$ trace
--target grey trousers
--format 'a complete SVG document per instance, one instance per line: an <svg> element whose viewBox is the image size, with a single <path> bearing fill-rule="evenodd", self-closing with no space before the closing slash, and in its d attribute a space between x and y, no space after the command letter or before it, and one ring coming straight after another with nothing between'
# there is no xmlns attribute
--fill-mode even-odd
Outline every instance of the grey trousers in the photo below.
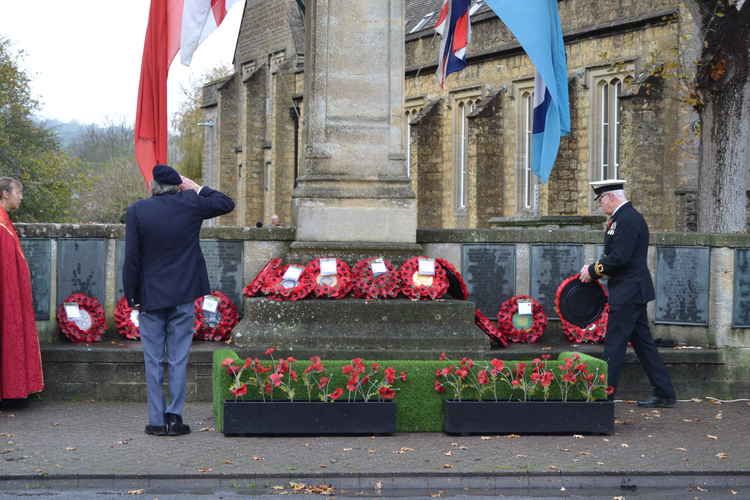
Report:
<svg viewBox="0 0 750 500"><path fill-rule="evenodd" d="M150 425L160 426L165 424L164 417L165 412L181 415L184 407L186 393L187 367L193 335L194 315L194 303L190 302L173 307L150 311L142 311L139 318L141 339L143 345L148 404L148 416ZM166 408L162 389L165 359L168 365L169 392L171 396L170 403Z"/></svg>

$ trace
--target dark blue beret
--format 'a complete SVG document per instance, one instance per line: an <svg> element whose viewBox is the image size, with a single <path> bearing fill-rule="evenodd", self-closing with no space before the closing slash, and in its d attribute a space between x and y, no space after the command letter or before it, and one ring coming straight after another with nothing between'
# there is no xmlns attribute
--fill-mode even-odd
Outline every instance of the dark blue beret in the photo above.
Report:
<svg viewBox="0 0 750 500"><path fill-rule="evenodd" d="M153 178L159 183L163 185L178 185L182 184L182 180L178 172L171 167L166 165L156 165L153 169Z"/></svg>

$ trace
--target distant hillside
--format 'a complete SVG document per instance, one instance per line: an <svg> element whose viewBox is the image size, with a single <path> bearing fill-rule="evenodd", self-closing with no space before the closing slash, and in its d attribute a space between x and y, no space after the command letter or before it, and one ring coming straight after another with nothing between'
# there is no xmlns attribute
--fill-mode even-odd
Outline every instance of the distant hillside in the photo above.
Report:
<svg viewBox="0 0 750 500"><path fill-rule="evenodd" d="M77 121L66 122L62 122L58 120L50 119L38 120L39 125L51 130L55 132L59 139L63 149L69 150L73 143L92 125L81 123Z"/></svg>

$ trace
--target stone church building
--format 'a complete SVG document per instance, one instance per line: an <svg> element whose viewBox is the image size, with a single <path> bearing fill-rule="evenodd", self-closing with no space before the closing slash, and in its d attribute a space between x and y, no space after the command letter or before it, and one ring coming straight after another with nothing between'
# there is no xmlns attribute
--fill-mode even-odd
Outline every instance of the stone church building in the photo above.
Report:
<svg viewBox="0 0 750 500"><path fill-rule="evenodd" d="M404 136L408 148L405 169L417 196L419 228L488 228L542 216L599 216L589 188L589 181L616 177L628 179L627 193L655 231L688 231L696 229L697 148L694 131L697 117L683 100L685 84L680 78L680 50L693 29L689 14L678 0L562 0L558 2L567 51L572 133L562 139L559 155L548 184L540 184L530 170L530 143L534 68L515 38L482 0L471 2L472 34L467 69L449 76L445 88L439 88L435 75L439 39L433 29L442 0L406 0ZM294 225L292 203L298 169L306 148L301 131L304 118L304 19L297 0L247 0L234 55L234 74L204 86L202 105L207 123L204 145L204 181L238 200L235 211L221 218L220 224L252 226L278 213L283 225ZM367 72L367 53L361 54L363 72Z"/></svg>

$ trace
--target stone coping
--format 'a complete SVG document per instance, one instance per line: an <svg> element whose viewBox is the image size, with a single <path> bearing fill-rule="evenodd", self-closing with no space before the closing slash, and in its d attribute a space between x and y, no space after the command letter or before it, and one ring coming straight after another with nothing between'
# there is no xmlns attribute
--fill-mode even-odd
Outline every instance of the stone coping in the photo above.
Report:
<svg viewBox="0 0 750 500"><path fill-rule="evenodd" d="M422 244L435 243L507 243L556 244L567 243L590 244L602 244L602 230L571 230L549 229L519 228L516 229L472 229L468 230L456 229L423 229L417 231L417 241ZM750 247L750 234L691 233L671 232L653 232L650 236L650 245L723 247L736 248Z"/></svg>
<svg viewBox="0 0 750 500"><path fill-rule="evenodd" d="M522 227L497 229L417 229L417 244L451 243L455 244L470 243L501 243L560 244L564 243L583 244L602 244L602 230L580 230L546 229ZM66 224L44 223L19 223L15 225L22 238L95 238L124 239L124 224ZM651 232L650 246L696 246L734 248L750 248L750 234L742 233L733 234L673 232ZM232 226L218 226L216 227L204 227L201 232L201 237L205 239L263 241L295 241L295 227L263 228ZM300 242L304 247L308 244Z"/></svg>
<svg viewBox="0 0 750 500"><path fill-rule="evenodd" d="M45 223L19 223L15 225L22 238L93 238L122 239L125 235L125 226L121 224L67 224ZM206 239L264 241L293 241L295 237L295 228L291 227L272 228L268 227L259 228L253 227L225 226L202 227L201 238Z"/></svg>

